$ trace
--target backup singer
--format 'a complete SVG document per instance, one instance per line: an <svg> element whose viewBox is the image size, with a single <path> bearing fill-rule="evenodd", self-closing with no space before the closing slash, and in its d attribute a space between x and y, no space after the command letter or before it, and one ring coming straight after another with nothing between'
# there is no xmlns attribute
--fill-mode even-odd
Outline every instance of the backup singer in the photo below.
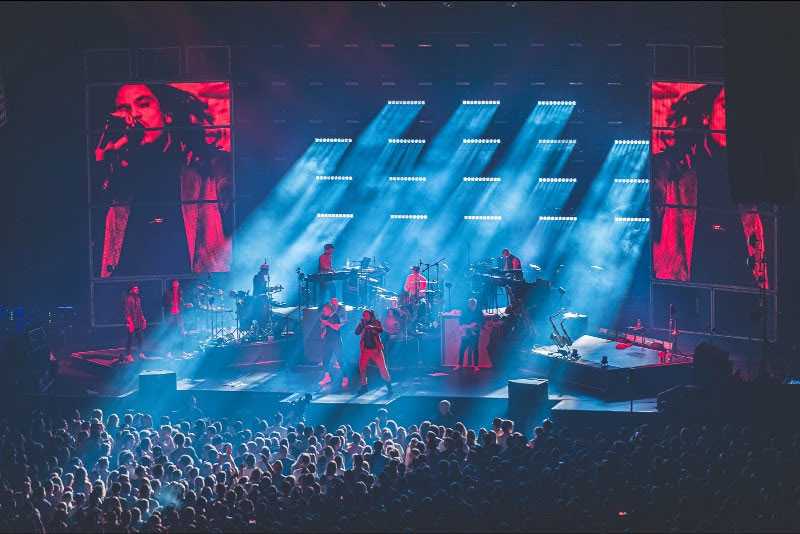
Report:
<svg viewBox="0 0 800 534"><path fill-rule="evenodd" d="M166 336L167 354L167 358L172 357L172 353L173 349L177 349L182 355L183 347L183 320L182 311L184 304L183 302L182 291L179 280L173 279L170 286L164 294L163 302L165 321L165 327L164 332Z"/></svg>
<svg viewBox="0 0 800 534"><path fill-rule="evenodd" d="M467 307L461 311L459 318L462 336L459 351L459 359L455 369L471 367L476 371L478 370L479 349L479 342L481 329L484 319L482 311L478 308L476 299L470 298L467 302Z"/></svg>
<svg viewBox="0 0 800 534"><path fill-rule="evenodd" d="M142 342L142 333L147 329L147 322L143 314L141 300L139 285L133 285L130 289L125 299L124 308L125 321L127 330L126 355L125 362L130 363L134 361L131 351L133 340L135 336L140 355L140 360L144 358Z"/></svg>
<svg viewBox="0 0 800 534"><path fill-rule="evenodd" d="M392 392L391 379L386 365L382 342L380 336L383 330L381 323L376 319L374 311L370 310L364 310L362 314L362 318L354 333L361 336L360 343L360 348L359 371L361 387L358 394L364 394L367 390L367 377L366 375L368 363L372 360L376 365L385 384L390 395Z"/></svg>

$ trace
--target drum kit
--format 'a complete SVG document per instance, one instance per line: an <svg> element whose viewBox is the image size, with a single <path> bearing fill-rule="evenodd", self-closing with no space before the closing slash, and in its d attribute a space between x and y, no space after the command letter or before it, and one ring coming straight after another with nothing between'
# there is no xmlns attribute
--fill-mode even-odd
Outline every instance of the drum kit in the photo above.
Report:
<svg viewBox="0 0 800 534"><path fill-rule="evenodd" d="M195 330L209 340L204 344L224 345L232 343L245 342L271 341L279 333L283 333L288 326L287 320L291 313L297 309L275 299L274 295L284 290L282 286L267 286L266 293L259 295L250 295L248 291L224 290L206 283L200 283L194 286L193 297L186 305L187 309L194 310Z"/></svg>

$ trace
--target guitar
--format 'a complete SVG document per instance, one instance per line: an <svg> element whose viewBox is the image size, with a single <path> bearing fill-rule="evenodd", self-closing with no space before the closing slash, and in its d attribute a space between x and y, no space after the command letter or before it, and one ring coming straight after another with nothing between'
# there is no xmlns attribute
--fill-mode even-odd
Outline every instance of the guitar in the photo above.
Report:
<svg viewBox="0 0 800 534"><path fill-rule="evenodd" d="M462 336L470 334L477 335L480 333L480 326L476 323L470 323L463 325L459 325L461 334Z"/></svg>
<svg viewBox="0 0 800 534"><path fill-rule="evenodd" d="M328 327L336 331L340 330L344 323L333 323L329 321L324 318L320 318L320 322L322 326L321 329L320 339L324 340L327 334L327 327Z"/></svg>

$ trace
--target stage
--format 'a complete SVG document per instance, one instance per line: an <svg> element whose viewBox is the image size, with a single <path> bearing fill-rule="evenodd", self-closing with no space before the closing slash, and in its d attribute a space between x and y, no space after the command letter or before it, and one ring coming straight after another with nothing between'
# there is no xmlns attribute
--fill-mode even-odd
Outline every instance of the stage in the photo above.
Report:
<svg viewBox="0 0 800 534"><path fill-rule="evenodd" d="M290 405L308 392L313 396L305 415L331 424L345 418L367 423L380 408L386 408L395 417L409 421L434 417L438 401L445 398L453 402L454 410L468 425L486 426L492 414L507 414L531 422L548 416L556 418L574 417L588 413L630 418L632 413L639 419L656 416L654 396L670 387L690 382L691 358L673 358L669 364L659 360L658 352L650 348L623 345L618 348L616 342L584 335L573 344L581 356L577 363L546 355L543 347L516 353L503 369L458 369L441 366L392 366L393 392L390 396L373 367L369 369L369 390L360 396L355 376L348 388L318 386L323 372L318 364L297 364L285 356L296 353L295 340L282 340L250 346L214 348L194 357L170 359L156 355L130 364L112 364L113 360L123 352L119 348L74 353L59 360L57 379L47 394L79 403L81 399L96 403L100 397L114 406L156 410L163 399L138 398L139 375L146 371L175 372L177 406L185 406L193 396L202 409L213 413L251 415L287 411ZM509 401L509 380L547 378L545 400L512 407ZM608 357L608 368L601 365L602 356ZM629 376L634 376L632 389L627 382ZM619 400L635 399L633 404Z"/></svg>

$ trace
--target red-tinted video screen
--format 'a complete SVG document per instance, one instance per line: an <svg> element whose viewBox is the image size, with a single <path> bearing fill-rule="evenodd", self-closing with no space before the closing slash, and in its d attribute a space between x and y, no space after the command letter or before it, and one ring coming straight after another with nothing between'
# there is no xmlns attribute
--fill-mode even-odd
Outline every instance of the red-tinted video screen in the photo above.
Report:
<svg viewBox="0 0 800 534"><path fill-rule="evenodd" d="M161 84L134 83L92 87L89 94L90 158L93 162L90 172L90 200L92 204L95 275L103 277L228 271L230 266L233 192L230 122L230 82L193 82Z"/></svg>
<svg viewBox="0 0 800 534"><path fill-rule="evenodd" d="M728 177L726 123L725 88L719 84L675 82L653 82L651 89L651 118L652 124L651 147L651 202L652 260L654 277L658 279L751 287L769 288L768 259L773 248L774 222L771 217L758 212L755 206L738 205L733 202Z"/></svg>

